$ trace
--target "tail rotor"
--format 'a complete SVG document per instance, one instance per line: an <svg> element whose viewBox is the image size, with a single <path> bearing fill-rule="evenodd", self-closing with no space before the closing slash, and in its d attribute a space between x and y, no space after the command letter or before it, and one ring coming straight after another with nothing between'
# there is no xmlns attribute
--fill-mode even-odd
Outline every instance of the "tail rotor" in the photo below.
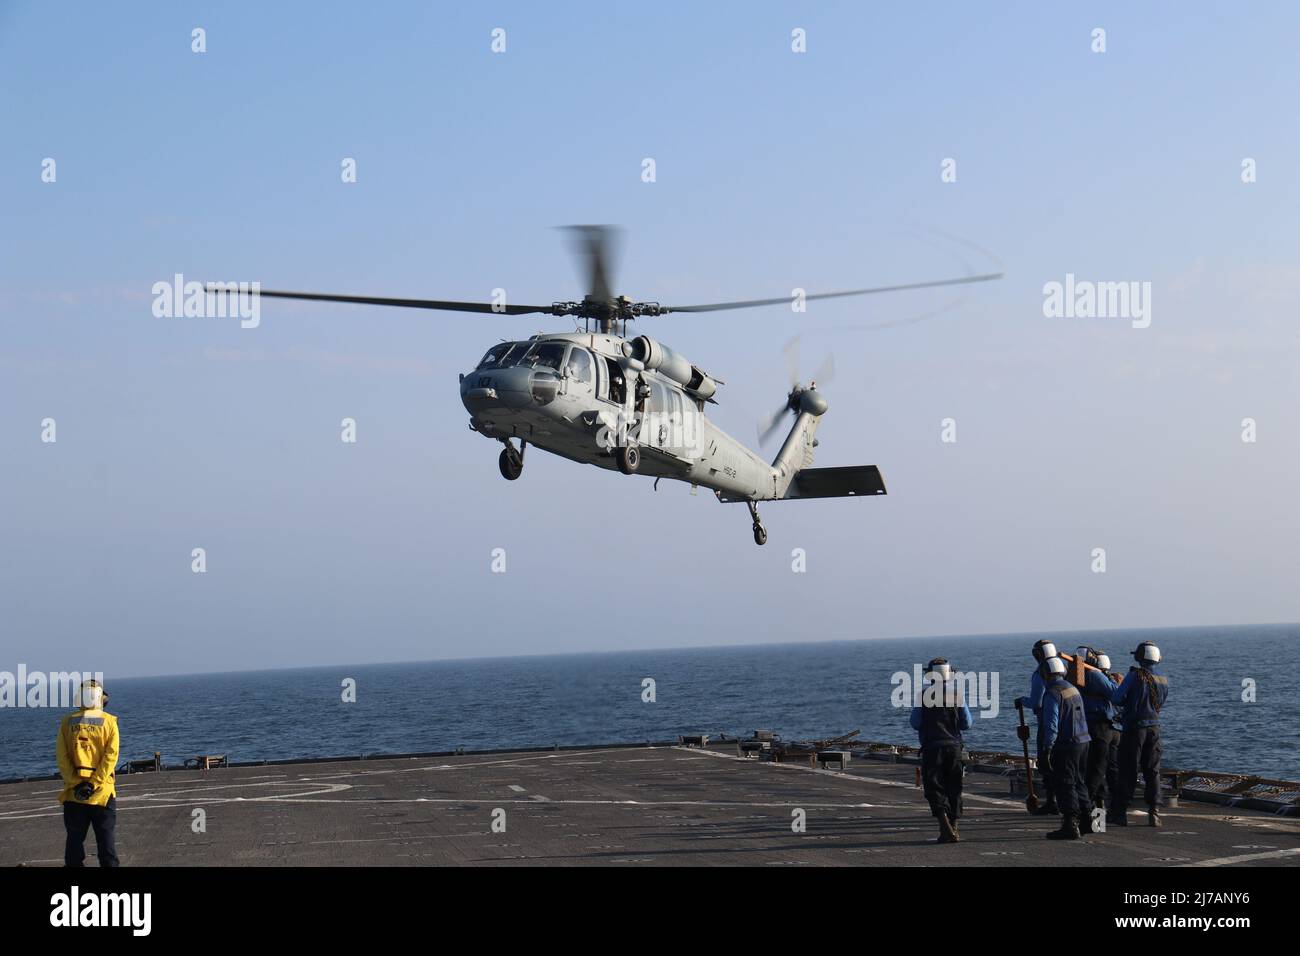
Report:
<svg viewBox="0 0 1300 956"><path fill-rule="evenodd" d="M790 390L783 405L770 416L756 423L759 445L764 447L779 430L787 413L797 416L801 408L804 393L816 390L819 383L824 385L833 380L835 372L834 353L828 353L809 381L809 385L805 387L800 383L799 376L801 353L801 336L797 335L788 341L781 351L785 357Z"/></svg>

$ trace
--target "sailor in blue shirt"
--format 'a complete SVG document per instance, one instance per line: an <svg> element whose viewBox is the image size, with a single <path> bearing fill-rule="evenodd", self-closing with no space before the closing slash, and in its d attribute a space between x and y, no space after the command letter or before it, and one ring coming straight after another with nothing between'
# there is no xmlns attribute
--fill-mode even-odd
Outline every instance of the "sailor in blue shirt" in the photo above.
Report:
<svg viewBox="0 0 1300 956"><path fill-rule="evenodd" d="M1029 695L1015 699L1015 706L1022 709L1031 710L1038 720L1036 724L1036 747L1038 758L1037 764L1042 782L1042 789L1047 796L1045 804L1039 806L1034 812L1038 814L1055 814L1059 812L1050 769L1050 761L1044 760L1043 755L1041 716L1043 696L1045 685L1040 672L1042 663L1046 660L1058 656L1058 650L1052 641L1040 640L1033 645L1032 652L1037 665L1031 676Z"/></svg>
<svg viewBox="0 0 1300 956"><path fill-rule="evenodd" d="M1086 782L1093 811L1107 807L1108 800L1113 807L1118 790L1118 750L1120 735L1114 723L1114 709L1112 698L1118 682L1110 674L1111 661L1105 652L1091 647L1080 647L1079 651L1091 667L1085 671L1084 709L1091 741L1089 745ZM1080 825L1086 832L1093 831L1091 815ZM1114 822L1113 809L1107 815L1107 822Z"/></svg>
<svg viewBox="0 0 1300 956"><path fill-rule="evenodd" d="M1045 660L1041 666L1046 686L1043 700L1040 742L1050 769L1062 818L1061 829L1046 834L1049 839L1078 839L1081 834L1081 823L1091 812L1086 782L1087 758L1090 741L1083 704L1083 694L1065 679L1066 665L1062 659L1056 657Z"/></svg>
<svg viewBox="0 0 1300 956"><path fill-rule="evenodd" d="M1160 724L1162 710L1167 700L1169 689L1168 681L1157 666L1161 659L1160 649L1151 641L1144 641L1132 652L1139 665L1132 668L1114 692L1113 701L1120 708L1123 726L1118 753L1120 776L1117 798L1113 805L1113 824L1127 826L1126 811L1135 794L1139 769L1144 780L1149 826L1160 826L1158 811L1160 787L1160 764L1162 752Z"/></svg>
<svg viewBox="0 0 1300 956"><path fill-rule="evenodd" d="M950 664L943 658L934 658L926 667L926 680L916 697L909 724L918 732L921 755L921 773L924 793L940 826L938 843L954 843L959 841L958 821L960 816L963 775L962 753L963 745L962 731L971 728L972 717L969 709L959 693Z"/></svg>

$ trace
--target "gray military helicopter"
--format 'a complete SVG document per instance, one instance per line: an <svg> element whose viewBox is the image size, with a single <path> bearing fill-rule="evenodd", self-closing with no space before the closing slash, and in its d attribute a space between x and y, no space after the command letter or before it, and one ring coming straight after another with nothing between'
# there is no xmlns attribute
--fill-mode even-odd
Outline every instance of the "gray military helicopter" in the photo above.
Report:
<svg viewBox="0 0 1300 956"><path fill-rule="evenodd" d="M766 544L767 533L757 511L757 502L886 494L883 478L875 465L812 468L817 427L829 407L812 378L806 387L794 379L781 407L760 430L760 446L775 432L788 411L794 422L772 463L710 422L704 412L722 382L648 335L628 336L628 323L641 318L791 304L792 296L673 307L613 295L610 269L611 229L604 226L572 226L578 251L586 259L587 293L581 301L558 301L546 306L270 291L259 291L265 297L509 315L537 314L574 317L579 324L574 332L544 333L491 346L472 372L460 375L460 392L473 431L502 444L498 467L506 480L519 479L529 444L562 457L623 473L671 479L711 489L721 502L746 502L752 518L755 543ZM1000 278L1001 272L940 280L804 296L806 301L982 282Z"/></svg>

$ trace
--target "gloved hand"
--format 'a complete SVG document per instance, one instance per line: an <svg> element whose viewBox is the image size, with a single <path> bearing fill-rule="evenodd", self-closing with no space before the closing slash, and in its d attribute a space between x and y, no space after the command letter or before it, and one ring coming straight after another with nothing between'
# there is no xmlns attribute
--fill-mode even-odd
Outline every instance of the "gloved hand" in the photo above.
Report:
<svg viewBox="0 0 1300 956"><path fill-rule="evenodd" d="M84 802L89 800L95 792L96 788L88 782L81 784L74 789L74 795L77 800Z"/></svg>
<svg viewBox="0 0 1300 956"><path fill-rule="evenodd" d="M1039 761L1040 768L1048 773L1052 773L1052 754L1050 750L1042 752Z"/></svg>

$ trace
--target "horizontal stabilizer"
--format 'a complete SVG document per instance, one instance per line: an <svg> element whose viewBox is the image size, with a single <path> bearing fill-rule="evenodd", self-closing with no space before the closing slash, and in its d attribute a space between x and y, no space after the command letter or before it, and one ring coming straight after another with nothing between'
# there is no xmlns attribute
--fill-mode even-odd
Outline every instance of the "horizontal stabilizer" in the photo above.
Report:
<svg viewBox="0 0 1300 956"><path fill-rule="evenodd" d="M819 498L878 495L886 494L886 489L879 468L873 465L839 467L805 468L797 472L786 496L790 499L799 498Z"/></svg>

